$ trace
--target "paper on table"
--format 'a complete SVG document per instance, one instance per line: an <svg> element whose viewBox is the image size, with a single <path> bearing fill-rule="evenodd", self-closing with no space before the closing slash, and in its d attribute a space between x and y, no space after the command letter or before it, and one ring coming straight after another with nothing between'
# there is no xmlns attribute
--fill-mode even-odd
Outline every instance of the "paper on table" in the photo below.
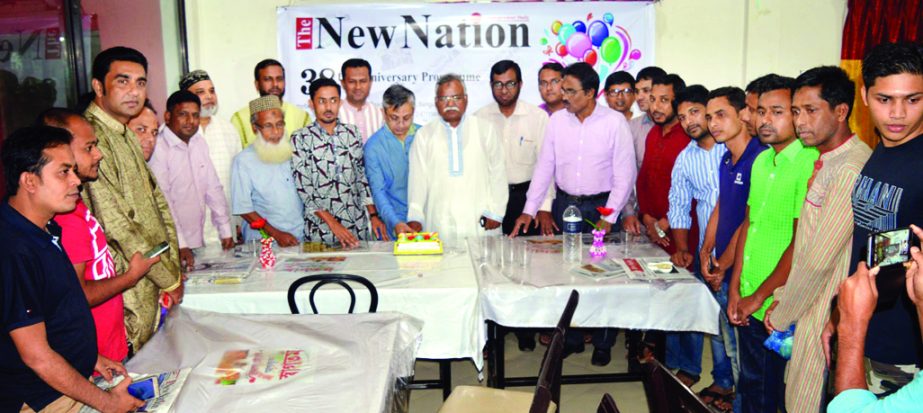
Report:
<svg viewBox="0 0 923 413"><path fill-rule="evenodd" d="M628 269L622 263L615 259L608 259L593 263L593 262L572 268L572 271L578 274L593 280L604 280L624 277L628 276Z"/></svg>
<svg viewBox="0 0 923 413"><path fill-rule="evenodd" d="M628 275L630 279L651 281L660 280L665 281L694 280L695 278L687 270L680 268L675 268L670 261L662 258L625 258L619 260L623 261L629 270Z"/></svg>
<svg viewBox="0 0 923 413"><path fill-rule="evenodd" d="M146 374L128 373L132 378L133 384L150 377L157 377L159 391L157 396L151 399L147 399L145 405L137 410L137 412L158 413L166 413L170 412L192 368L187 368L158 374ZM97 377L93 380L96 385L102 389L107 391L125 379L123 376L116 376L111 383L106 381L101 377ZM77 413L99 413L99 411L89 406L84 405Z"/></svg>

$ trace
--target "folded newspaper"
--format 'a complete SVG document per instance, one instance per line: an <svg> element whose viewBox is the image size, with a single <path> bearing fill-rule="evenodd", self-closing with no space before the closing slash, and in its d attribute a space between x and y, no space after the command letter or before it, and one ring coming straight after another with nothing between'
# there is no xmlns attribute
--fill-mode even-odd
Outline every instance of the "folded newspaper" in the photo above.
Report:
<svg viewBox="0 0 923 413"><path fill-rule="evenodd" d="M145 405L138 409L137 412L158 413L169 413L179 394L192 368L187 368L179 370L157 374L141 374L129 373L133 383L129 386L129 393L145 401ZM111 383L100 377L96 377L92 380L99 387L107 391L125 379L121 376L113 378ZM98 413L98 410L85 405L78 413Z"/></svg>
<svg viewBox="0 0 923 413"><path fill-rule="evenodd" d="M573 268L572 271L583 276L597 281L625 277L635 280L653 281L658 280L669 281L695 279L687 270L675 268L669 260L653 258L611 258L602 261L584 264Z"/></svg>

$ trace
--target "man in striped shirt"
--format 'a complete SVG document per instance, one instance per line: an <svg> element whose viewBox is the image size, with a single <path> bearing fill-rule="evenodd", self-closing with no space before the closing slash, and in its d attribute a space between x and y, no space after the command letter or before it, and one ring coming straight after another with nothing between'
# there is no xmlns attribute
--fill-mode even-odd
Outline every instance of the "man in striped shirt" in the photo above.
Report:
<svg viewBox="0 0 923 413"><path fill-rule="evenodd" d="M859 173L871 153L870 148L851 132L848 123L854 97L854 84L843 69L831 65L807 70L796 79L792 108L795 129L805 146L818 148L821 155L815 166L796 232L794 252L790 274L785 286L776 290L774 302L764 319L767 329L787 330L791 324L797 324L793 344L792 356L788 364L787 382L794 384L786 387L785 407L792 412L820 411L823 392L825 363L820 336L830 310L832 298L847 275L853 227L852 192Z"/></svg>
<svg viewBox="0 0 923 413"><path fill-rule="evenodd" d="M669 206L667 217L676 245L676 250L671 259L678 267L690 267L705 235L705 227L718 199L719 189L718 171L721 159L727 151L725 145L717 143L708 130L705 117L709 91L701 85L691 85L677 93L677 116L683 129L692 140L677 157L671 175L671 185L668 196ZM686 332L682 333L668 333L666 337L666 362L669 367L678 369L683 374L694 378L700 376L703 339L702 333ZM706 391L714 400L733 391L734 381L730 361L726 355L714 352L712 374L714 382ZM696 203L695 210L699 227L698 244L690 246L688 241L689 231L693 223L690 213L694 199ZM720 342L721 336L714 336Z"/></svg>
<svg viewBox="0 0 923 413"><path fill-rule="evenodd" d="M356 125L361 136L363 144L376 132L383 126L383 113L381 107L367 101L372 84L370 63L363 59L354 58L346 60L342 65L341 72L343 77L342 84L346 93L345 104L341 105L338 116L341 123Z"/></svg>

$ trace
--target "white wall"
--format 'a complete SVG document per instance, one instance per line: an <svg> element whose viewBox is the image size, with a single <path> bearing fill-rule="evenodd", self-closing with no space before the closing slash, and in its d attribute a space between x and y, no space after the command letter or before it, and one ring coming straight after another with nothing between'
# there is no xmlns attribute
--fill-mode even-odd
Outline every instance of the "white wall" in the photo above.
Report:
<svg viewBox="0 0 923 413"><path fill-rule="evenodd" d="M656 4L656 62L666 70L681 74L688 84L699 83L711 88L729 85L744 86L748 80L772 72L793 77L813 66L824 64L838 65L843 25L846 13L846 0L663 0ZM257 62L268 57L278 58L276 22L276 6L327 3L331 1L296 0L186 0L190 69L203 69L209 72L216 86L221 108L220 115L228 118L255 96L252 71ZM397 1L352 1L356 3L402 3Z"/></svg>

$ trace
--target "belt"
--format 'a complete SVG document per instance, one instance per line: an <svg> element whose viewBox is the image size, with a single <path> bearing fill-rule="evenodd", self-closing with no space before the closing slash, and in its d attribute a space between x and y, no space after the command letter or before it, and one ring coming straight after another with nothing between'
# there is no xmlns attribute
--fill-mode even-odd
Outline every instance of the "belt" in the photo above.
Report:
<svg viewBox="0 0 923 413"><path fill-rule="evenodd" d="M559 188L556 188L558 196L563 196L567 202L572 203L579 203L595 201L602 200L607 200L609 196L610 192L603 192L595 194L589 195L573 195L569 194Z"/></svg>
<svg viewBox="0 0 923 413"><path fill-rule="evenodd" d="M531 181L526 181L521 183L515 184L510 184L509 183L508 188L510 192L517 191L528 190Z"/></svg>

